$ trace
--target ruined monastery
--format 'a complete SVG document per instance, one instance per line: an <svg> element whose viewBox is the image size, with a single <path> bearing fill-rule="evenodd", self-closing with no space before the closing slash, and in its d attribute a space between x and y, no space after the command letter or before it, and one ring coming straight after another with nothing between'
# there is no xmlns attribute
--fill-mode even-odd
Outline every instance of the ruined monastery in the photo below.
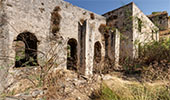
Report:
<svg viewBox="0 0 170 100"><path fill-rule="evenodd" d="M8 75L10 69L14 70L28 66L36 67L37 66L42 66L47 63L53 63L54 70L58 68L73 70L80 74L87 76L92 76L94 71L96 67L100 66L104 66L105 59L111 60L114 66L118 66L120 61L126 58L133 59L138 58L141 45L147 42L154 41L152 40L159 41L159 31L160 27L155 26L155 22L162 26L165 26L160 28L170 27L169 19L164 21L164 15L160 16L160 14L156 15L152 15L146 16L133 2L112 11L106 13L102 15L98 15L94 13L75 6L69 3L62 0L1 0L0 3L0 59L0 92L4 89L9 86ZM158 16L162 17L159 21L155 21L155 16ZM167 18L166 14L165 18Z"/></svg>

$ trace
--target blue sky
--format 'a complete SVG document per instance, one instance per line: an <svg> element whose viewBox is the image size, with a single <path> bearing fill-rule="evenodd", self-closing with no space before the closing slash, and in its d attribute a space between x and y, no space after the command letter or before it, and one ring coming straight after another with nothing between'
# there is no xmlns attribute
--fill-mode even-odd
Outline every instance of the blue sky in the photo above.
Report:
<svg viewBox="0 0 170 100"><path fill-rule="evenodd" d="M170 16L170 0L64 0L71 3L72 3L72 4L88 10L101 15L102 14L120 7L133 1L146 15L148 15L155 11L168 11L168 12Z"/></svg>

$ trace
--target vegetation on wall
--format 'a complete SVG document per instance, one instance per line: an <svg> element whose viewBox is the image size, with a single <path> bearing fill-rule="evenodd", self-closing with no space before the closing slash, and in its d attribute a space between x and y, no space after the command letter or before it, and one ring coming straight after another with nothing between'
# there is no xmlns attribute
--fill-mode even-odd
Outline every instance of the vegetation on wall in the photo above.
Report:
<svg viewBox="0 0 170 100"><path fill-rule="evenodd" d="M60 7L58 6L56 6L51 14L51 25L52 23L51 27L52 33L55 37L56 36L60 29L60 21L62 17L61 16L59 13L59 11L61 11Z"/></svg>
<svg viewBox="0 0 170 100"><path fill-rule="evenodd" d="M141 19L137 18L138 22L138 31L141 32L142 30L142 24L143 24Z"/></svg>
<svg viewBox="0 0 170 100"><path fill-rule="evenodd" d="M98 29L101 34L103 35L107 35L111 32L113 32L117 29L116 28L103 24L102 23L99 27L99 29Z"/></svg>
<svg viewBox="0 0 170 100"><path fill-rule="evenodd" d="M159 12L152 12L152 14L157 14L161 12Z"/></svg>

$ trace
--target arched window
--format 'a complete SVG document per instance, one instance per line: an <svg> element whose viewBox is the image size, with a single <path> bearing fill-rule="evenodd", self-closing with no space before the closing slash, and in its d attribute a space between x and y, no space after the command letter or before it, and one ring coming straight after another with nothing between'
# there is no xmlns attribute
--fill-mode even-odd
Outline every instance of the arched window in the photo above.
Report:
<svg viewBox="0 0 170 100"><path fill-rule="evenodd" d="M76 71L77 69L77 40L73 39L70 39L67 44L67 69L74 70Z"/></svg>
<svg viewBox="0 0 170 100"><path fill-rule="evenodd" d="M97 64L98 63L101 61L101 45L99 41L95 43L94 48L94 60Z"/></svg>
<svg viewBox="0 0 170 100"><path fill-rule="evenodd" d="M37 43L38 41L35 35L29 32L23 32L25 33L20 33L17 37L16 41L15 39L16 43L16 47L15 51L16 51L15 67L33 66L37 66L38 65L37 58Z"/></svg>

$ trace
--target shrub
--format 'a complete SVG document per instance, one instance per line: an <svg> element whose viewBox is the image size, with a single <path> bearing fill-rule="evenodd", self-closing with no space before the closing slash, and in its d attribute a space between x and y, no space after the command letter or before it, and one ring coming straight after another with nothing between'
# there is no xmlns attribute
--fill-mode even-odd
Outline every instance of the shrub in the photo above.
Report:
<svg viewBox="0 0 170 100"><path fill-rule="evenodd" d="M121 100L117 93L116 93L109 88L106 84L102 84L101 87L101 89L99 90L94 91L91 97L92 99L93 100Z"/></svg>
<svg viewBox="0 0 170 100"><path fill-rule="evenodd" d="M170 44L170 39L163 39L158 42L159 41L154 41L144 44L140 49L139 58L133 60L128 58L121 61L121 63L123 67L124 74L128 76L130 74L134 76L134 74L138 75L138 79L142 80L143 81L147 81L162 80L166 79L164 80L170 79Z"/></svg>
<svg viewBox="0 0 170 100"><path fill-rule="evenodd" d="M157 14L161 12L159 12L152 12L152 14Z"/></svg>
<svg viewBox="0 0 170 100"><path fill-rule="evenodd" d="M141 59L143 63L148 64L153 63L155 61L160 63L161 61L166 60L168 62L170 62L170 51L169 53L170 49L170 39L166 40L165 39L163 40L158 41L160 42L155 41L148 43L144 44L144 45L141 49L140 57L140 61Z"/></svg>

